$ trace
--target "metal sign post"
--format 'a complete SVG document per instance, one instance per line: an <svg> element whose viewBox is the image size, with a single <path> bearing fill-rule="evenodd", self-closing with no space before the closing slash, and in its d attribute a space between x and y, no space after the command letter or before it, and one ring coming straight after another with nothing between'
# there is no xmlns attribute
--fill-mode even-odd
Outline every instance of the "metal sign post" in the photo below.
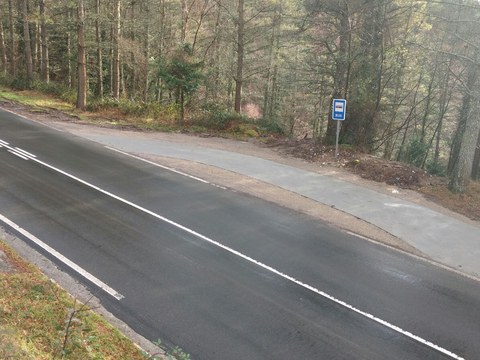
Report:
<svg viewBox="0 0 480 360"><path fill-rule="evenodd" d="M344 99L333 99L332 108L332 120L337 121L336 142L335 156L338 157L339 153L339 148L338 150L339 145L340 123L340 121L344 121L345 120L346 112L346 100Z"/></svg>

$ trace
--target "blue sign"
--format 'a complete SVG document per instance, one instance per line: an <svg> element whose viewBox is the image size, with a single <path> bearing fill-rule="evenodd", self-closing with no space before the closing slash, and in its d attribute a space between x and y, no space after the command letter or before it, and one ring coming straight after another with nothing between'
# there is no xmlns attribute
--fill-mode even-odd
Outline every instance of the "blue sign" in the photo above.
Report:
<svg viewBox="0 0 480 360"><path fill-rule="evenodd" d="M333 99L332 114L332 119L335 120L339 120L341 121L345 120L346 112L346 100L344 99Z"/></svg>

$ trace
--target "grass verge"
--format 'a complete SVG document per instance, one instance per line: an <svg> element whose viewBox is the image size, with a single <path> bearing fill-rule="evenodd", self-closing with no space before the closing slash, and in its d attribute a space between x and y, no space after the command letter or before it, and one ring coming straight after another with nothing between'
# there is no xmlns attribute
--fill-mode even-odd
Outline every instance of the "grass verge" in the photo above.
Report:
<svg viewBox="0 0 480 360"><path fill-rule="evenodd" d="M4 87L0 87L0 98L2 98L9 101L26 105L33 111L38 111L53 110L51 109L58 110L68 112L74 112L74 106L69 103L59 99L52 95L42 93L37 91L31 90L13 91Z"/></svg>
<svg viewBox="0 0 480 360"><path fill-rule="evenodd" d="M137 360L154 359L143 352L127 338L92 310L88 304L82 304L77 301L57 285L48 279L34 266L25 262L11 249L0 240L0 262L8 264L9 271L2 271L0 266L0 359L40 359L44 360L57 359L128 359Z"/></svg>
<svg viewBox="0 0 480 360"><path fill-rule="evenodd" d="M199 133L221 137L245 140L252 138L263 138L279 131L279 127L274 128L271 124L255 121L235 113L216 108L202 109L195 111L181 124L178 119L178 110L176 105L164 105L158 102L136 102L125 99L115 100L108 98L90 100L86 111L78 111L66 95L62 96L48 92L42 91L42 87L26 90L15 90L3 85L0 89L0 99L25 106L33 113L49 113L55 110L57 118L63 118L68 121L77 121L103 127L148 131ZM50 84L49 89L54 85Z"/></svg>

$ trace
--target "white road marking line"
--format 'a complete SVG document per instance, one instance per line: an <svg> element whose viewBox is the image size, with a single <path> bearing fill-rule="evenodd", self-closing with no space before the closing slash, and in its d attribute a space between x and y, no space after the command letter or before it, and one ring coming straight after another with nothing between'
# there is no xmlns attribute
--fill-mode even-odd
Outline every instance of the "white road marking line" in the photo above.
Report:
<svg viewBox="0 0 480 360"><path fill-rule="evenodd" d="M210 182L195 176L182 172L173 168L168 167L148 160L120 150L113 148L109 146L104 147L108 149L119 153L123 155L128 156L141 161L161 168L178 174L199 181L203 183L210 184Z"/></svg>
<svg viewBox="0 0 480 360"><path fill-rule="evenodd" d="M300 281L291 276L252 258L244 254L195 231L134 203L101 188L77 177L40 160L36 158L29 158L32 160L48 168L66 176L95 190L160 220L186 232L243 259L262 268L314 293L323 297L343 307L384 326L419 343L450 357L456 360L465 360L464 358L425 339L377 317L371 314L361 310L327 293ZM0 215L0 220L4 217ZM124 297L117 293L122 298Z"/></svg>
<svg viewBox="0 0 480 360"><path fill-rule="evenodd" d="M4 216L0 214L0 221L1 221L23 235L43 249L66 265L81 275L118 300L124 299L124 296L119 293L109 286L64 256L43 242L32 234Z"/></svg>
<svg viewBox="0 0 480 360"><path fill-rule="evenodd" d="M23 159L24 160L29 160L29 158L22 154L13 150L8 149L8 153L9 152L14 155Z"/></svg>
<svg viewBox="0 0 480 360"><path fill-rule="evenodd" d="M7 146L9 145L9 143L2 140L0 140L0 144Z"/></svg>
<svg viewBox="0 0 480 360"><path fill-rule="evenodd" d="M26 155L27 156L31 157L36 158L36 155L34 155L18 147L15 147L15 150L21 153Z"/></svg>

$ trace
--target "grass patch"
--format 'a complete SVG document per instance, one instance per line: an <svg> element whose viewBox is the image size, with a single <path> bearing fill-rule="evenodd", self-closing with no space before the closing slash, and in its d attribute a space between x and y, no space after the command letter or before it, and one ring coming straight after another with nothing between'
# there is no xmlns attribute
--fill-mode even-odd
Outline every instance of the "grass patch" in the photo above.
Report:
<svg viewBox="0 0 480 360"><path fill-rule="evenodd" d="M48 109L49 110L53 109L67 112L71 112L74 110L74 106L69 103L59 99L52 95L46 94L33 90L29 90L13 91L3 87L0 87L0 98L6 100L21 104L26 105L36 111Z"/></svg>
<svg viewBox="0 0 480 360"><path fill-rule="evenodd" d="M92 98L88 102L86 111L78 111L74 106L75 98L72 90L52 83L48 84L39 82L34 84L31 89L19 90L10 88L6 85L0 86L0 98L8 101L26 106L31 113L48 113L55 110L65 114L64 120L72 121L79 121L98 126L125 129L167 132L181 131L191 133L208 133L215 136L244 140L261 137L272 132L276 133L280 132L279 128L260 120L254 121L245 116L211 104L189 111L183 124L179 124L179 107L175 104L163 104L159 102L153 102L133 101L125 99L115 100L111 98L96 99Z"/></svg>
<svg viewBox="0 0 480 360"><path fill-rule="evenodd" d="M48 279L36 268L23 261L8 247L0 240L0 248L6 256L7 260L16 269L12 272L4 273L0 272L0 359L7 359L85 359L149 359L132 342L90 309L88 304L82 304L75 300L67 293Z"/></svg>

